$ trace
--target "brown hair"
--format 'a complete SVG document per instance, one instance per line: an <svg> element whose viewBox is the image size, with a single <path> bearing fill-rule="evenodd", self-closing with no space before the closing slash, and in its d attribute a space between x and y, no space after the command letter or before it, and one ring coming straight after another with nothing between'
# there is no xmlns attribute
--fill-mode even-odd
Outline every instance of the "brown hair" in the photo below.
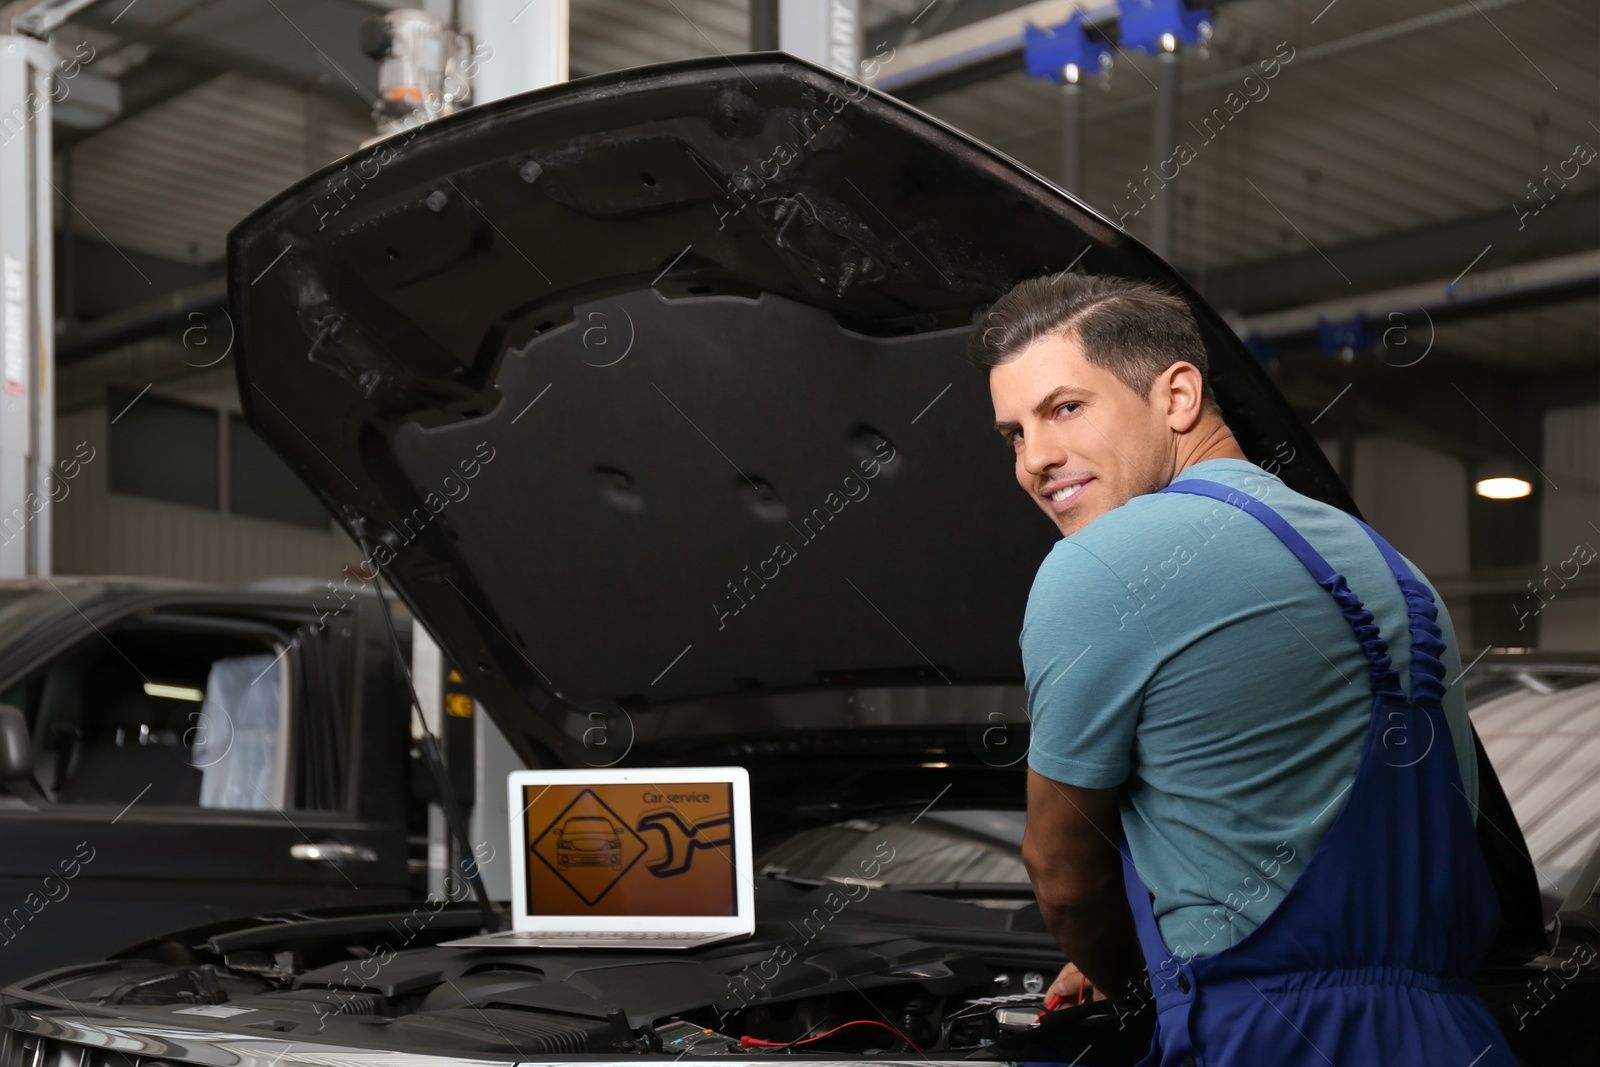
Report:
<svg viewBox="0 0 1600 1067"><path fill-rule="evenodd" d="M1156 377L1178 360L1194 365L1202 376L1204 408L1218 411L1211 385L1207 353L1192 312L1183 298L1149 283L1113 276L1063 272L1021 281L994 303L980 318L968 342L967 357L974 366L984 371L1013 359L1039 338L1053 334L1073 336L1081 343L1087 362L1108 370L1137 395L1147 398Z"/></svg>

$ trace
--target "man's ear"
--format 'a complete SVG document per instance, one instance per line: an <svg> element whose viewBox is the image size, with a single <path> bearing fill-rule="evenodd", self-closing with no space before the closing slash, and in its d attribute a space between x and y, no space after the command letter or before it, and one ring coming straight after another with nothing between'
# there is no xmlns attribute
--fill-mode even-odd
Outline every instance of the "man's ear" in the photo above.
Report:
<svg viewBox="0 0 1600 1067"><path fill-rule="evenodd" d="M1184 433L1192 429L1199 420L1204 411L1203 394L1203 377L1198 368L1186 361L1178 361L1169 366L1157 379L1158 394L1165 397L1168 426L1175 432Z"/></svg>

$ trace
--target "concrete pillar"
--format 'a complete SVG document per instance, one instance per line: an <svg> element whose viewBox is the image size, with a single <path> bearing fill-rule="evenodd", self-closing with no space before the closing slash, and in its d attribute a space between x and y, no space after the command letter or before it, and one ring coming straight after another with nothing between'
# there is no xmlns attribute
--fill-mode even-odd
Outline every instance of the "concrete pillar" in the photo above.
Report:
<svg viewBox="0 0 1600 1067"><path fill-rule="evenodd" d="M473 104L481 104L567 80L570 31L568 0L459 0L459 31L472 35L477 61L473 82Z"/></svg>
<svg viewBox="0 0 1600 1067"><path fill-rule="evenodd" d="M852 77L858 73L861 35L859 0L780 0L779 17L779 47L785 51Z"/></svg>
<svg viewBox="0 0 1600 1067"><path fill-rule="evenodd" d="M54 339L53 261L52 98L60 96L67 74L53 50L42 41L19 35L0 36L0 578L50 574L51 570L51 490L54 486Z"/></svg>
<svg viewBox="0 0 1600 1067"><path fill-rule="evenodd" d="M1160 172L1162 163L1172 156L1176 142L1177 110L1179 101L1180 79L1179 55L1173 51L1159 53L1158 88L1153 115L1150 172L1169 187L1158 189L1151 204L1150 248L1164 259L1170 261L1174 243L1176 191Z"/></svg>
<svg viewBox="0 0 1600 1067"><path fill-rule="evenodd" d="M1060 179L1062 188L1080 198L1084 196L1084 175L1082 151L1082 135L1083 87L1081 83L1068 82L1061 85L1062 114L1062 134Z"/></svg>

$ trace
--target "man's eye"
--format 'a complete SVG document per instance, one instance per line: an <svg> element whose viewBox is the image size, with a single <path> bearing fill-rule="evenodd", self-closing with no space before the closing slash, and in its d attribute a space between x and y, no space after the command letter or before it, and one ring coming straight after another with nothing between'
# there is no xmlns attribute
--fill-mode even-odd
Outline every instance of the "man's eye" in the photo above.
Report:
<svg viewBox="0 0 1600 1067"><path fill-rule="evenodd" d="M1067 402L1057 407L1056 411L1058 415L1064 412L1068 414L1072 414L1083 405L1079 402Z"/></svg>
<svg viewBox="0 0 1600 1067"><path fill-rule="evenodd" d="M1022 435L1021 431L1011 431L1005 435L1004 439L1006 444L1013 447L1022 440Z"/></svg>

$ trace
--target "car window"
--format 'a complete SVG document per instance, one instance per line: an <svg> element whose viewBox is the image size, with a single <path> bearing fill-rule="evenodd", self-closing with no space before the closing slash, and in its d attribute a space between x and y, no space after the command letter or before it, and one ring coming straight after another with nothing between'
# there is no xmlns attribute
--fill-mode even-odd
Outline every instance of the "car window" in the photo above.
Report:
<svg viewBox="0 0 1600 1067"><path fill-rule="evenodd" d="M142 804L226 810L270 810L296 806L291 779L291 657L283 654L286 643L218 623L215 630L190 622L164 624L158 618L104 628L55 657L0 696L0 701L21 708L29 727L37 783L47 799L59 804L126 804L137 797Z"/></svg>

